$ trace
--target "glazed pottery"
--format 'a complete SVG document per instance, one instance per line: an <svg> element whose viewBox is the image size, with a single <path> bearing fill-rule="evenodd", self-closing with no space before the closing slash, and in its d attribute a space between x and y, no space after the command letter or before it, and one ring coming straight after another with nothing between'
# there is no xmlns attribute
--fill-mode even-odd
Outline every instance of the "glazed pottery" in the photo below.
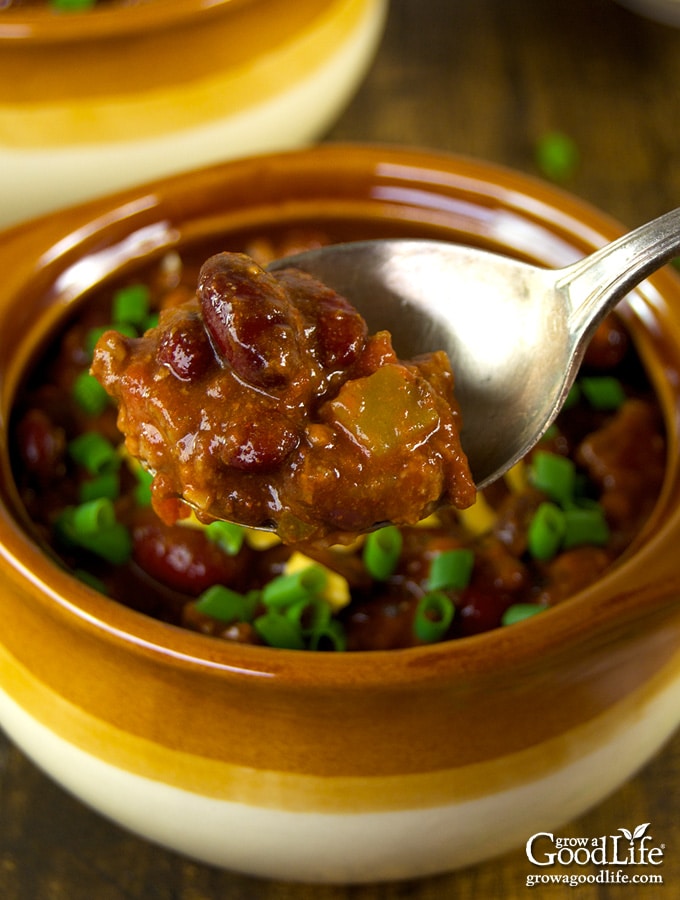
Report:
<svg viewBox="0 0 680 900"><path fill-rule="evenodd" d="M45 6L0 10L0 228L62 206L165 175L246 154L293 148L317 138L328 128L358 86L374 54L384 26L388 0L172 0L148 0L135 6L108 4L84 12L58 13Z"/></svg>
<svg viewBox="0 0 680 900"><path fill-rule="evenodd" d="M523 175L477 161L395 147L330 146L234 161L126 191L11 230L0 239L0 351L3 433L1 457L0 722L20 748L59 783L106 816L147 838L209 863L267 877L310 881L359 882L418 877L474 863L519 846L538 831L555 831L617 788L653 755L680 723L680 576L676 553L680 538L678 429L680 421L680 284L670 269L658 272L625 300L620 308L663 406L669 446L667 478L653 515L627 554L596 585L542 615L480 636L399 651L325 654L236 645L163 624L110 601L65 572L34 543L13 483L5 434L14 396L29 362L57 322L97 284L174 249L219 235L226 248L243 234L310 225L353 236L412 235L464 241L549 266L567 263L622 233L624 228L570 195Z"/></svg>

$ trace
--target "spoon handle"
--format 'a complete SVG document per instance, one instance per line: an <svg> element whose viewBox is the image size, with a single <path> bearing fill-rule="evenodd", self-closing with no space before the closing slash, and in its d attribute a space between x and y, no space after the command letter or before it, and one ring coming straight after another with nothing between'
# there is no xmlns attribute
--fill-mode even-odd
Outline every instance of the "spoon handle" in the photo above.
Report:
<svg viewBox="0 0 680 900"><path fill-rule="evenodd" d="M597 325L625 294L637 286L647 277L680 252L680 208L677 208L632 231L583 259L563 269L557 287L567 298L570 308L570 330L574 335L589 336Z"/></svg>

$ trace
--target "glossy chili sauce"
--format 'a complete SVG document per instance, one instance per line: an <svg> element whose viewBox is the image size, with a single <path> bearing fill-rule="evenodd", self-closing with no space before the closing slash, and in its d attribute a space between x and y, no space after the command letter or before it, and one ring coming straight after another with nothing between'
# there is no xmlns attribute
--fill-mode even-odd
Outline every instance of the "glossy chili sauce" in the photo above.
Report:
<svg viewBox="0 0 680 900"><path fill-rule="evenodd" d="M629 545L652 510L663 479L666 451L661 413L632 343L614 315L600 328L589 349L572 397L555 425L535 451L466 510L442 509L420 524L379 530L349 546L288 546L272 536L245 528L225 535L191 517L172 523L176 510L154 510L145 472L125 449L114 404L89 390L95 380L88 374L97 338L110 354L134 355L128 388L145 391L160 380L175 411L166 426L161 403L156 424L166 430L161 441L174 440L177 416L189 402L183 392L193 374L205 385L224 375L227 350L203 327L196 297L198 268L171 255L139 280L149 296L149 318L121 324L112 313L121 285L89 300L37 362L16 405L12 426L15 478L39 539L58 560L97 589L143 613L225 640L303 649L360 650L393 649L476 634L509 624L560 603L599 578ZM376 346L396 366L383 338L368 337L346 303L313 287L314 305L326 297L337 328L325 329L323 314L309 312L293 273L295 306L314 338L306 349L316 365L314 379L292 382L318 413L341 394L348 375L365 378L375 371ZM298 433L286 438L279 405L273 403L255 420L252 406L242 420L256 424L250 432L261 445L249 456L243 441L230 444L231 458L281 454L281 442L292 454L309 436ZM313 239L291 235L275 246L262 238L243 248L262 263L298 249ZM261 397L276 397L278 370L269 378L258 364L237 378L247 398L256 378ZM399 377L436 385L450 378L430 362L422 367L407 365ZM95 508L94 536L77 534L76 519L87 520ZM93 441L105 449L92 459L84 458L81 445ZM221 274L223 259L202 272L208 283ZM114 324L127 338L101 337ZM555 484L544 472L555 469L561 476ZM328 427L322 415L309 427ZM257 480L257 469L239 471ZM323 508L324 490L316 497ZM390 550L376 554L384 542Z"/></svg>
<svg viewBox="0 0 680 900"><path fill-rule="evenodd" d="M458 412L453 393L453 376L445 353L437 352L403 364L397 358L387 331L369 335L365 321L346 299L303 272L290 269L270 274L244 254L222 252L211 257L200 268L197 297L162 310L158 327L137 338L112 331L103 335L95 349L92 371L116 401L128 452L156 474L152 487L154 509L168 525L189 514L186 501L203 517L221 518L255 527L273 527L285 543L356 536L382 523L415 524L440 504L467 508L474 500L475 490L458 434Z"/></svg>

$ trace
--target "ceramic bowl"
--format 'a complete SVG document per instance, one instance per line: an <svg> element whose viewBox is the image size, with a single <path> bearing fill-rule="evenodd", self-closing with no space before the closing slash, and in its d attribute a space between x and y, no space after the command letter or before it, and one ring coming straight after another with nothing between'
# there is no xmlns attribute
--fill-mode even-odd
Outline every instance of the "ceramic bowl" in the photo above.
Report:
<svg viewBox="0 0 680 900"><path fill-rule="evenodd" d="M676 557L680 531L680 285L674 273L663 269L620 306L664 408L669 447L667 477L653 515L628 555L595 585L553 609L509 628L437 645L386 652L323 654L234 645L152 620L94 592L55 565L30 538L12 480L5 439L1 447L0 540L0 721L19 747L63 786L114 821L156 842L212 864L276 879L347 882L410 878L466 866L521 845L535 832L556 830L619 786L656 752L680 722L680 574ZM0 240L0 414L6 423L19 382L36 348L79 298L103 279L174 248L221 235L226 245L244 230L265 232L280 226L329 225L357 236L402 234L462 240L554 267L569 262L622 232L622 227L580 201L538 181L482 162L400 148L325 145L314 149L234 161L125 192L12 230Z"/></svg>
<svg viewBox="0 0 680 900"><path fill-rule="evenodd" d="M131 6L116 2L83 12L55 13L46 6L0 10L0 228L58 207L172 173L242 155L288 149L316 139L330 125L356 89L374 55L384 24L388 0L164 0L148 0Z"/></svg>
<svg viewBox="0 0 680 900"><path fill-rule="evenodd" d="M616 0L623 6L650 19L672 26L680 26L680 0Z"/></svg>

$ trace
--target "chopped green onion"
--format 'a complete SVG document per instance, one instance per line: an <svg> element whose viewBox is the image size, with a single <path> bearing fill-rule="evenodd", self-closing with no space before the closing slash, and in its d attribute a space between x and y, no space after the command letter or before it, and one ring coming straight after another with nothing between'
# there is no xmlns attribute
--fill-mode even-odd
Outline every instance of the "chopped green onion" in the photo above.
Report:
<svg viewBox="0 0 680 900"><path fill-rule="evenodd" d="M106 390L96 378L87 371L83 371L77 377L74 382L72 389L72 393L73 397L82 410L89 415L94 416L100 415L109 405L109 396Z"/></svg>
<svg viewBox="0 0 680 900"><path fill-rule="evenodd" d="M536 146L536 163L542 174L554 181L561 182L568 180L574 173L578 165L579 155L577 147L572 138L560 131L548 131L540 138Z"/></svg>
<svg viewBox="0 0 680 900"><path fill-rule="evenodd" d="M89 358L92 358L96 345L103 334L110 330L113 326L105 325L107 326L100 326L90 329L85 336L84 346Z"/></svg>
<svg viewBox="0 0 680 900"><path fill-rule="evenodd" d="M64 11L80 11L90 9L95 6L96 0L51 0L51 5L55 10Z"/></svg>
<svg viewBox="0 0 680 900"><path fill-rule="evenodd" d="M112 304L112 317L117 326L121 324L131 325L138 329L144 326L149 317L150 293L148 287L143 284L134 284L121 288L114 293Z"/></svg>
<svg viewBox="0 0 680 900"><path fill-rule="evenodd" d="M128 337L133 338L138 337L138 329L131 325L121 322L114 324L109 324L92 328L87 334L85 340L85 349L91 359L93 357L95 347L101 336L108 331L113 330Z"/></svg>
<svg viewBox="0 0 680 900"><path fill-rule="evenodd" d="M424 642L429 643L439 640L446 634L453 620L455 607L451 599L441 591L429 591L419 601L416 608L414 618L414 631L418 639Z"/></svg>
<svg viewBox="0 0 680 900"><path fill-rule="evenodd" d="M79 501L83 503L101 498L106 498L110 500L114 500L120 495L120 483L117 471L105 471L102 473L81 483L79 487Z"/></svg>
<svg viewBox="0 0 680 900"><path fill-rule="evenodd" d="M602 508L597 504L589 508L572 508L564 512L565 530L563 541L564 550L583 545L604 546L609 542L610 531Z"/></svg>
<svg viewBox="0 0 680 900"><path fill-rule="evenodd" d="M469 548L456 548L439 553L433 558L427 582L427 591L450 590L462 590L469 584L474 564L474 551Z"/></svg>
<svg viewBox="0 0 680 900"><path fill-rule="evenodd" d="M370 575L377 580L385 580L393 574L397 566L401 552L403 540L402 534L397 527L389 525L368 534L365 540L363 551L363 561Z"/></svg>
<svg viewBox="0 0 680 900"><path fill-rule="evenodd" d="M558 426L554 423L550 425L542 437L541 441L549 441L555 439L559 436L560 432Z"/></svg>
<svg viewBox="0 0 680 900"><path fill-rule="evenodd" d="M306 600L313 596L321 593L326 583L326 574L320 566L312 565L298 571L276 577L265 586L262 592L262 599L266 606L279 608L286 607L301 600Z"/></svg>
<svg viewBox="0 0 680 900"><path fill-rule="evenodd" d="M73 509L72 527L77 535L88 535L96 533L113 525L116 520L114 506L109 498L98 498L81 504Z"/></svg>
<svg viewBox="0 0 680 900"><path fill-rule="evenodd" d="M270 610L266 613L256 618L253 623L253 627L264 642L272 647L283 649L301 650L305 648L305 644L300 626L279 611Z"/></svg>
<svg viewBox="0 0 680 900"><path fill-rule="evenodd" d="M210 523L205 530L206 535L208 539L214 542L228 555L232 556L238 554L244 542L245 534L243 527L236 524L223 521L216 521Z"/></svg>
<svg viewBox="0 0 680 900"><path fill-rule="evenodd" d="M225 586L216 584L204 591L194 603L194 608L200 613L225 622L246 622L252 619L259 596L259 592L250 592L246 595L237 592Z"/></svg>
<svg viewBox="0 0 680 900"><path fill-rule="evenodd" d="M140 332L143 333L148 330L152 329L158 326L159 322L159 313L153 313L147 317L140 327Z"/></svg>
<svg viewBox="0 0 680 900"><path fill-rule="evenodd" d="M128 560L132 551L132 539L129 531L119 521L94 535L89 536L85 539L81 538L82 546L113 564L120 565Z"/></svg>
<svg viewBox="0 0 680 900"><path fill-rule="evenodd" d="M72 440L67 447L71 457L76 463L82 466L91 474L100 474L107 470L117 469L121 461L115 447L98 432L85 432Z"/></svg>
<svg viewBox="0 0 680 900"><path fill-rule="evenodd" d="M581 392L579 384L575 382L570 389L563 405L563 409L567 410L577 405L581 397Z"/></svg>
<svg viewBox="0 0 680 900"><path fill-rule="evenodd" d="M135 501L139 506L150 506L152 497L151 486L154 479L154 475L146 470L143 466L139 465L135 469L136 484L133 490Z"/></svg>
<svg viewBox="0 0 680 900"><path fill-rule="evenodd" d="M566 457L542 450L534 452L529 472L529 477L532 484L562 506L569 505L573 500L576 478L576 470L573 461Z"/></svg>
<svg viewBox="0 0 680 900"><path fill-rule="evenodd" d="M91 573L86 570L80 569L76 569L73 573L77 579L100 593L105 595L109 594L107 588L103 581Z"/></svg>
<svg viewBox="0 0 680 900"><path fill-rule="evenodd" d="M112 504L102 500L89 502L78 507L66 507L55 523L56 534L68 544L86 549L113 564L122 564L128 560L132 551L132 538L127 528L117 521L110 521L110 512L113 508Z"/></svg>
<svg viewBox="0 0 680 900"><path fill-rule="evenodd" d="M511 625L524 620L545 610L546 607L535 603L520 603L509 606L504 612L500 623L505 626Z"/></svg>
<svg viewBox="0 0 680 900"><path fill-rule="evenodd" d="M321 626L312 630L309 639L309 650L323 650L327 648L337 652L342 652L346 650L347 642L345 632L340 622L336 620L330 620L325 626Z"/></svg>
<svg viewBox="0 0 680 900"><path fill-rule="evenodd" d="M529 553L536 559L544 561L551 559L558 551L564 538L566 526L564 512L551 502L544 502L539 506L530 523L527 534L527 538Z"/></svg>
<svg viewBox="0 0 680 900"><path fill-rule="evenodd" d="M619 409L626 399L625 391L620 381L612 376L595 376L580 378L580 384L582 391L588 402L593 408L604 411L613 411Z"/></svg>
<svg viewBox="0 0 680 900"><path fill-rule="evenodd" d="M285 609L285 615L290 619L298 624L304 633L310 633L318 629L325 628L331 620L331 608L324 600L315 596L311 596L297 601Z"/></svg>

